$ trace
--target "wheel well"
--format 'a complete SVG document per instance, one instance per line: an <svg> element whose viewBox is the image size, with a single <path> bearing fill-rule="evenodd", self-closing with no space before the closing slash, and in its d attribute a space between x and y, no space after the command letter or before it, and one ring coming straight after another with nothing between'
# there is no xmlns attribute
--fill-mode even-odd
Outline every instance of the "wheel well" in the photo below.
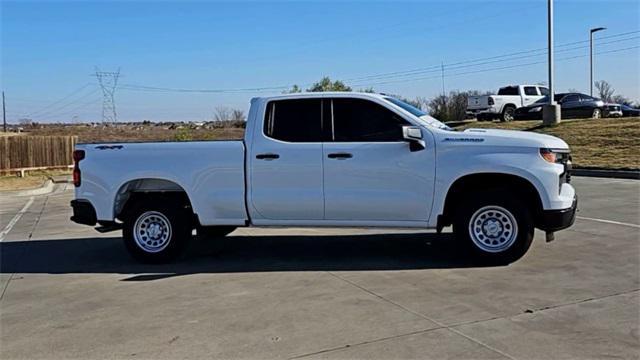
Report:
<svg viewBox="0 0 640 360"><path fill-rule="evenodd" d="M456 180L449 189L446 197L443 212L438 218L437 228L439 232L443 227L451 225L458 206L464 203L464 198L471 192L479 189L484 190L491 188L499 188L505 193L514 193L525 198L526 203L531 204L531 209L534 215L536 221L542 213L543 208L539 194L535 187L527 180L521 177L515 175L496 173L485 173L464 176Z"/></svg>
<svg viewBox="0 0 640 360"><path fill-rule="evenodd" d="M178 184L168 180L147 178L132 180L122 185L115 197L114 206L114 217L122 221L133 208L135 204L143 201L158 200L165 201L187 210L192 213L193 212L190 200L185 190Z"/></svg>
<svg viewBox="0 0 640 360"><path fill-rule="evenodd" d="M516 108L515 104L514 104L508 103L510 104L505 104L503 107L503 113L507 108L511 107L512 108Z"/></svg>

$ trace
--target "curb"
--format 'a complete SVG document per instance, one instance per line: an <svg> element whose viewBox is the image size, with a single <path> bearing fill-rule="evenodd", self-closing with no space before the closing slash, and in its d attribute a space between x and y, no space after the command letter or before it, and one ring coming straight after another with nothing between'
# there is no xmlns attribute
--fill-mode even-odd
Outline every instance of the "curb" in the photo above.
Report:
<svg viewBox="0 0 640 360"><path fill-rule="evenodd" d="M591 169L577 169L575 168L570 171L572 176L598 177L604 178L608 178L629 179L640 180L640 171L628 170L613 170Z"/></svg>
<svg viewBox="0 0 640 360"><path fill-rule="evenodd" d="M41 187L32 189L20 190L4 191L0 191L0 195L5 196L31 196L42 195L47 194L53 192L54 188L55 188L54 183L51 179L47 179Z"/></svg>

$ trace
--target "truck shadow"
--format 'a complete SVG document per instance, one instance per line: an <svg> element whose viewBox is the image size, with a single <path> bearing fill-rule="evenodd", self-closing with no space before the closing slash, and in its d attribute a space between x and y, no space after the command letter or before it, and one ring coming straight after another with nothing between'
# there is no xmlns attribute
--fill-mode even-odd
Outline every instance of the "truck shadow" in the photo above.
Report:
<svg viewBox="0 0 640 360"><path fill-rule="evenodd" d="M188 274L293 271L367 271L457 268L483 266L475 263L460 252L450 234L412 233L400 234L298 236L231 236L225 239L221 251L213 251L220 247L211 240L198 240L182 260L169 264L139 264L129 257L120 237L46 240L0 242L0 273L42 273L55 274L78 273L108 273L135 274L128 281L143 281Z"/></svg>

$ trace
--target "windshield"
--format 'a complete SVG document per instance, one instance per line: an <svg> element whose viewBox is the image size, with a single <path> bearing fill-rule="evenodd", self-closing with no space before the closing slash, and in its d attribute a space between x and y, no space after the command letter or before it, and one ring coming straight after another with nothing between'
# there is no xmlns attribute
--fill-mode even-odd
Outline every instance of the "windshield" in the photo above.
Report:
<svg viewBox="0 0 640 360"><path fill-rule="evenodd" d="M434 118L429 115L424 111L412 105L398 99L390 97L385 97L385 101L386 100L399 107L407 111L418 118L423 126L424 125L446 130L452 130L452 129L440 121Z"/></svg>

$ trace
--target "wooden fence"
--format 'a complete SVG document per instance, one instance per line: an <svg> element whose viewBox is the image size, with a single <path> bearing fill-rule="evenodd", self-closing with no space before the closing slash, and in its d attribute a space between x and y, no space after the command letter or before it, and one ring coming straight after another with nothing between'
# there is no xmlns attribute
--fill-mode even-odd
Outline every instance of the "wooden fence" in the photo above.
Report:
<svg viewBox="0 0 640 360"><path fill-rule="evenodd" d="M38 136L22 135L20 136L0 136L0 171L17 170L28 168L62 167L73 164L72 154L77 140L77 136Z"/></svg>

